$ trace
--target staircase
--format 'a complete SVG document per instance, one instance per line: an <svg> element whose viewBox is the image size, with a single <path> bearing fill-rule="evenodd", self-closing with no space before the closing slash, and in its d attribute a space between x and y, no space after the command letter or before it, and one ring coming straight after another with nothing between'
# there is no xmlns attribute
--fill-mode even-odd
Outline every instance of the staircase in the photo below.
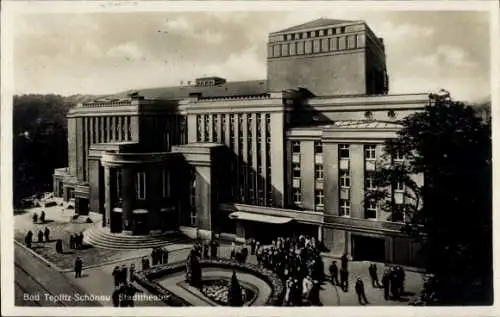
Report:
<svg viewBox="0 0 500 317"><path fill-rule="evenodd" d="M192 243L189 238L178 232L167 232L158 234L142 235L126 235L119 233L111 233L107 227L102 227L100 222L84 231L84 242L98 248L109 249L131 250L157 247L161 247L173 244L186 243Z"/></svg>

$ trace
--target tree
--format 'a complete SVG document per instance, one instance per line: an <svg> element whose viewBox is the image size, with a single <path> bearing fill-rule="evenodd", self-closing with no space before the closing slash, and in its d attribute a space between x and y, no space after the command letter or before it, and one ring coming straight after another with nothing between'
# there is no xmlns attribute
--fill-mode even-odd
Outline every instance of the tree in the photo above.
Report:
<svg viewBox="0 0 500 317"><path fill-rule="evenodd" d="M229 286L228 298L228 302L229 306L238 307L239 307L243 306L242 291L241 287L237 278L235 271L233 270L230 287Z"/></svg>
<svg viewBox="0 0 500 317"><path fill-rule="evenodd" d="M480 305L492 303L492 204L491 133L490 121L485 122L475 114L474 109L459 102L453 101L448 94L441 91L438 95L430 94L431 101L424 111L409 116L401 121L402 128L398 133L396 139L388 140L385 145L385 155L379 169L374 174L375 189L366 192L365 203L376 202L386 211L390 212L393 221L402 221L404 232L421 243L425 260L424 265L430 277L426 292L432 293L440 305ZM393 191L404 183L403 201L397 201ZM423 183L418 183L413 175L423 175ZM393 159L397 156L401 156L405 159L399 163Z"/></svg>
<svg viewBox="0 0 500 317"><path fill-rule="evenodd" d="M66 115L72 103L66 102L65 98L57 95L23 95L14 97L13 104L13 177L14 204L16 204L24 197L40 191L51 190L52 186L52 175L55 168L67 166L67 128Z"/></svg>

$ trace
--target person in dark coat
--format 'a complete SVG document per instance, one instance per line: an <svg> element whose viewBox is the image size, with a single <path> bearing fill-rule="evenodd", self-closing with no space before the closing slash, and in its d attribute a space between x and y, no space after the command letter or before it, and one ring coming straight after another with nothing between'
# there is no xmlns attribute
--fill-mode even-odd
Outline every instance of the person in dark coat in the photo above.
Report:
<svg viewBox="0 0 500 317"><path fill-rule="evenodd" d="M251 255L255 255L256 245L256 240L252 238L250 242L250 253Z"/></svg>
<svg viewBox="0 0 500 317"><path fill-rule="evenodd" d="M163 249L162 250L162 263L164 264L168 264L168 259L169 253L167 249L165 248Z"/></svg>
<svg viewBox="0 0 500 317"><path fill-rule="evenodd" d="M369 302L367 300L365 292L364 285L363 281L359 278L358 278L355 284L355 290L358 297L358 300L361 305L369 304Z"/></svg>
<svg viewBox="0 0 500 317"><path fill-rule="evenodd" d="M115 288L112 294L112 299L113 305L114 307L118 307L120 306L121 288L115 285Z"/></svg>
<svg viewBox="0 0 500 317"><path fill-rule="evenodd" d="M120 266L115 266L115 268L113 270L112 275L114 280L114 284L115 288L119 286L122 282L121 275L122 277L121 271L119 267Z"/></svg>
<svg viewBox="0 0 500 317"><path fill-rule="evenodd" d="M148 258L146 258L145 261L145 269L149 269L150 267L150 262Z"/></svg>
<svg viewBox="0 0 500 317"><path fill-rule="evenodd" d="M25 243L28 248L31 248L32 243L32 239L33 233L30 231L29 230L25 238Z"/></svg>
<svg viewBox="0 0 500 317"><path fill-rule="evenodd" d="M124 297L122 301L124 305L121 307L134 307L134 295L137 293L142 293L144 292L140 290L130 283L126 283L128 284L125 284L123 288L122 287L124 293Z"/></svg>
<svg viewBox="0 0 500 317"><path fill-rule="evenodd" d="M206 260L209 256L209 246L207 242L205 244L204 242L203 249L203 258L206 258Z"/></svg>
<svg viewBox="0 0 500 317"><path fill-rule="evenodd" d="M45 241L48 242L50 241L49 237L50 235L50 231L48 227L46 227L44 233Z"/></svg>
<svg viewBox="0 0 500 317"><path fill-rule="evenodd" d="M83 232L80 232L79 236L78 237L78 248L82 249L81 248L83 247L83 242L84 236Z"/></svg>
<svg viewBox="0 0 500 317"><path fill-rule="evenodd" d="M390 287L390 274L388 270L386 270L383 275L382 280L382 285L384 289L384 298L386 301L390 299L390 291L389 293Z"/></svg>
<svg viewBox="0 0 500 317"><path fill-rule="evenodd" d="M142 271L143 270L147 269L146 268L146 257L143 257L141 260Z"/></svg>
<svg viewBox="0 0 500 317"><path fill-rule="evenodd" d="M380 286L380 285L377 272L377 268L376 264L370 264L369 269L369 274L372 282L372 286L375 288L379 288Z"/></svg>
<svg viewBox="0 0 500 317"><path fill-rule="evenodd" d="M75 247L75 239L73 234L70 235L69 244L71 249L74 249Z"/></svg>
<svg viewBox="0 0 500 317"><path fill-rule="evenodd" d="M331 277L331 283L334 285L338 285L340 284L338 278L338 268L336 262L337 261L332 261L332 262L329 268L329 272Z"/></svg>
<svg viewBox="0 0 500 317"><path fill-rule="evenodd" d="M132 282L133 282L134 278L135 269L135 265L133 262L130 266L129 271L129 281Z"/></svg>
<svg viewBox="0 0 500 317"><path fill-rule="evenodd" d="M61 253L63 252L62 247L62 240L60 239L59 238L56 242L55 249L56 247L56 251L57 253Z"/></svg>
<svg viewBox="0 0 500 317"><path fill-rule="evenodd" d="M40 221L41 223L45 223L45 219L46 215L44 210L42 210L40 217Z"/></svg>
<svg viewBox="0 0 500 317"><path fill-rule="evenodd" d="M341 268L340 271L340 276L341 288L342 288L344 292L348 292L348 273L347 269L343 268Z"/></svg>
<svg viewBox="0 0 500 317"><path fill-rule="evenodd" d="M39 229L38 236L38 241L39 243L43 242L44 235L42 231L40 230Z"/></svg>
<svg viewBox="0 0 500 317"><path fill-rule="evenodd" d="M77 257L75 261L74 269L75 271L75 278L81 278L81 274L83 266L83 262L80 257Z"/></svg>
<svg viewBox="0 0 500 317"><path fill-rule="evenodd" d="M404 270L401 266L397 266L396 269L398 281L398 293L403 296L404 292L405 274Z"/></svg>
<svg viewBox="0 0 500 317"><path fill-rule="evenodd" d="M36 213L34 213L32 217L33 223L37 223L38 221L38 214Z"/></svg>
<svg viewBox="0 0 500 317"><path fill-rule="evenodd" d="M151 253L152 264L154 267L157 263L157 248L153 248L152 252Z"/></svg>
<svg viewBox="0 0 500 317"><path fill-rule="evenodd" d="M211 256L212 258L216 258L217 256L217 252L219 244L218 243L216 240L212 240L211 243L210 248L211 246Z"/></svg>
<svg viewBox="0 0 500 317"><path fill-rule="evenodd" d="M341 258L341 268L346 269L344 270L348 270L348 258L347 253L344 253Z"/></svg>
<svg viewBox="0 0 500 317"><path fill-rule="evenodd" d="M399 300L399 287L398 282L399 282L397 273L394 267L392 267L390 273L390 289L392 297L397 300L398 298Z"/></svg>
<svg viewBox="0 0 500 317"><path fill-rule="evenodd" d="M127 267L126 265L122 265L120 269L121 273L121 277L122 283L127 283L128 271Z"/></svg>

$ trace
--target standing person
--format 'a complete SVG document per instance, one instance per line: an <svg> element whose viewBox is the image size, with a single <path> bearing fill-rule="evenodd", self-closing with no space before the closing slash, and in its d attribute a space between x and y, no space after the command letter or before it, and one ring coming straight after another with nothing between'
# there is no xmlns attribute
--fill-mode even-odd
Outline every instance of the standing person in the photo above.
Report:
<svg viewBox="0 0 500 317"><path fill-rule="evenodd" d="M399 287L398 282L399 282L397 273L394 267L392 267L390 271L390 290L393 298L397 300L398 298L399 300Z"/></svg>
<svg viewBox="0 0 500 317"><path fill-rule="evenodd" d="M84 235L83 232L80 232L78 239L79 245L77 246L81 249L83 246Z"/></svg>
<svg viewBox="0 0 500 317"><path fill-rule="evenodd" d="M361 305L369 304L368 300L367 302L364 286L364 284L360 277L358 278L355 285L355 290L358 297L358 300Z"/></svg>
<svg viewBox="0 0 500 317"><path fill-rule="evenodd" d="M213 258L217 258L217 256L218 242L216 240L212 240L211 243L211 257Z"/></svg>
<svg viewBox="0 0 500 317"><path fill-rule="evenodd" d="M341 268L340 271L341 287L344 292L348 292L348 273L347 269L343 268Z"/></svg>
<svg viewBox="0 0 500 317"><path fill-rule="evenodd" d="M146 270L146 258L144 257L142 257L141 262L142 269L143 271Z"/></svg>
<svg viewBox="0 0 500 317"><path fill-rule="evenodd" d="M347 253L344 253L341 258L341 268L342 268L346 270L348 270L348 261L349 261Z"/></svg>
<svg viewBox="0 0 500 317"><path fill-rule="evenodd" d="M128 271L127 266L123 264L121 267L121 275L122 283L126 284L127 282L128 275Z"/></svg>
<svg viewBox="0 0 500 317"><path fill-rule="evenodd" d="M31 230L29 230L25 238L25 242L27 247L31 249L32 241L33 234Z"/></svg>
<svg viewBox="0 0 500 317"><path fill-rule="evenodd" d="M400 266L398 266L396 267L398 274L398 283L399 289L398 291L400 295L404 295L405 274L405 273L404 269Z"/></svg>
<svg viewBox="0 0 500 317"><path fill-rule="evenodd" d="M389 300L390 296L389 294L390 286L390 274L388 270L385 270L382 279L382 285L384 289L384 298L386 301Z"/></svg>
<svg viewBox="0 0 500 317"><path fill-rule="evenodd" d="M154 267L157 263L157 257L156 253L157 254L156 250L158 249L154 248L153 247L151 254L152 264Z"/></svg>
<svg viewBox="0 0 500 317"><path fill-rule="evenodd" d="M329 272L331 277L331 283L334 285L339 285L338 274L338 268L336 262L337 261L332 261L332 262L329 268Z"/></svg>
<svg viewBox="0 0 500 317"><path fill-rule="evenodd" d="M244 244L241 250L241 262L246 262L246 261L248 254L248 249L246 244Z"/></svg>
<svg viewBox="0 0 500 317"><path fill-rule="evenodd" d="M167 248L163 248L165 249L162 249L162 260L163 264L168 264L168 262L169 252Z"/></svg>
<svg viewBox="0 0 500 317"><path fill-rule="evenodd" d="M113 280L114 280L114 284L115 288L119 286L122 283L121 274L122 276L119 266L115 266L115 267L112 272Z"/></svg>
<svg viewBox="0 0 500 317"><path fill-rule="evenodd" d="M50 231L48 227L46 227L44 231L44 233L45 241L48 242L50 241L49 237L50 233Z"/></svg>
<svg viewBox="0 0 500 317"><path fill-rule="evenodd" d="M125 302L125 307L134 307L134 295L137 293L143 293L143 291L136 288L133 284L129 283L128 282L125 286L124 291L125 289L125 298L126 304Z"/></svg>
<svg viewBox="0 0 500 317"><path fill-rule="evenodd" d="M250 253L251 255L255 255L256 245L256 240L253 238L251 238L250 243L251 252Z"/></svg>
<svg viewBox="0 0 500 317"><path fill-rule="evenodd" d="M369 274L372 282L372 286L375 288L380 288L380 285L377 272L377 268L376 264L370 264L369 269Z"/></svg>
<svg viewBox="0 0 500 317"><path fill-rule="evenodd" d="M59 238L56 242L55 249L56 247L56 251L57 253L61 253L63 252L62 247L62 240L60 239Z"/></svg>
<svg viewBox="0 0 500 317"><path fill-rule="evenodd" d="M39 229L38 236L38 241L39 243L43 242L44 235L42 231L40 230Z"/></svg>
<svg viewBox="0 0 500 317"><path fill-rule="evenodd" d="M38 214L35 212L32 217L33 223L37 223L38 219Z"/></svg>
<svg viewBox="0 0 500 317"><path fill-rule="evenodd" d="M203 246L203 258L208 259L209 255L209 246L208 242L205 242Z"/></svg>
<svg viewBox="0 0 500 317"><path fill-rule="evenodd" d="M132 282L133 282L134 278L135 269L135 265L133 262L130 266L129 271L129 281Z"/></svg>
<svg viewBox="0 0 500 317"><path fill-rule="evenodd" d="M74 237L72 233L69 238L69 243L70 249L74 249Z"/></svg>
<svg viewBox="0 0 500 317"><path fill-rule="evenodd" d="M121 288L116 285L115 284L115 288L112 294L112 299L113 305L114 307L118 307L120 306Z"/></svg>
<svg viewBox="0 0 500 317"><path fill-rule="evenodd" d="M74 269L75 271L75 278L79 278L83 277L81 275L83 266L83 262L80 257L77 257L75 261Z"/></svg>
<svg viewBox="0 0 500 317"><path fill-rule="evenodd" d="M44 210L42 210L40 217L40 221L41 223L45 223L45 219L46 215Z"/></svg>

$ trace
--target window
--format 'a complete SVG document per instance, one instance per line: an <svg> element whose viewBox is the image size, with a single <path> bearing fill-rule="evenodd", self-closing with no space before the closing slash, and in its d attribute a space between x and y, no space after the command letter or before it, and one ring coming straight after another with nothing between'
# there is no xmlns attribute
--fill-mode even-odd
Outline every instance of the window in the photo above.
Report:
<svg viewBox="0 0 500 317"><path fill-rule="evenodd" d="M294 178L299 178L301 177L301 173L300 164L298 163L293 163L292 168L293 179Z"/></svg>
<svg viewBox="0 0 500 317"><path fill-rule="evenodd" d="M314 142L315 148L315 152L316 154L324 152L323 151L322 144L320 141L316 141Z"/></svg>
<svg viewBox="0 0 500 317"><path fill-rule="evenodd" d="M315 175L317 180L322 180L324 178L324 174L323 165L321 164L316 164L315 167Z"/></svg>
<svg viewBox="0 0 500 317"><path fill-rule="evenodd" d="M197 134L196 141L199 142L201 141L202 125L202 120L201 115L197 115Z"/></svg>
<svg viewBox="0 0 500 317"><path fill-rule="evenodd" d="M365 190L371 190L375 189L375 185L374 178L373 174L369 173L367 173L365 179Z"/></svg>
<svg viewBox="0 0 500 317"><path fill-rule="evenodd" d="M373 113L370 111L366 111L364 115L366 119L371 120L373 119Z"/></svg>
<svg viewBox="0 0 500 317"><path fill-rule="evenodd" d="M340 181L341 187L345 188L349 188L350 186L350 176L348 172L344 171L343 170L340 174Z"/></svg>
<svg viewBox="0 0 500 317"><path fill-rule="evenodd" d="M312 51L312 41L308 40L310 41L306 41L305 44L305 52L306 54L310 54Z"/></svg>
<svg viewBox="0 0 500 317"><path fill-rule="evenodd" d="M404 183L403 181L397 181L396 183L395 190L398 191L404 191L405 188Z"/></svg>
<svg viewBox="0 0 500 317"><path fill-rule="evenodd" d="M323 190L317 189L315 191L315 204L317 208L322 208L324 205L324 194Z"/></svg>
<svg viewBox="0 0 500 317"><path fill-rule="evenodd" d="M136 185L136 198L139 200L145 200L146 198L146 173L144 172L139 172L138 174L137 172Z"/></svg>
<svg viewBox="0 0 500 317"><path fill-rule="evenodd" d="M316 37L320 36L320 32L318 29L316 32L315 30L315 35Z"/></svg>
<svg viewBox="0 0 500 317"><path fill-rule="evenodd" d="M196 179L194 179L191 184L190 193L190 220L189 218L190 225L196 225L196 217L197 219L196 210ZM193 178L195 177L193 174Z"/></svg>
<svg viewBox="0 0 500 317"><path fill-rule="evenodd" d="M404 156L402 151L397 149L393 151L394 160L396 161L400 161L404 160Z"/></svg>
<svg viewBox="0 0 500 317"><path fill-rule="evenodd" d="M365 212L365 218L368 219L376 219L377 217L377 207L376 203L372 202L368 202L366 205Z"/></svg>
<svg viewBox="0 0 500 317"><path fill-rule="evenodd" d="M163 198L167 198L170 194L170 186L169 188L170 175L168 171L164 168L163 170L162 168L162 196Z"/></svg>
<svg viewBox="0 0 500 317"><path fill-rule="evenodd" d="M350 216L350 201L346 199L340 199L340 206L339 215L342 216Z"/></svg>
<svg viewBox="0 0 500 317"><path fill-rule="evenodd" d="M296 35L296 39L302 39L302 33L297 33Z"/></svg>
<svg viewBox="0 0 500 317"><path fill-rule="evenodd" d="M370 160L372 160L376 158L376 145L365 145L365 159Z"/></svg>
<svg viewBox="0 0 500 317"><path fill-rule="evenodd" d="M301 204L302 202L302 197L300 188L295 188L293 191L293 200L295 204Z"/></svg>
<svg viewBox="0 0 500 317"><path fill-rule="evenodd" d="M342 158L349 158L349 145L345 144L340 144L339 147L339 157Z"/></svg>
<svg viewBox="0 0 500 317"><path fill-rule="evenodd" d="M117 198L120 199L121 197L121 191L122 179L121 170L117 169L119 170L116 170L116 190Z"/></svg>
<svg viewBox="0 0 500 317"><path fill-rule="evenodd" d="M292 144L292 152L295 153L300 153L300 142L298 141L293 141Z"/></svg>

